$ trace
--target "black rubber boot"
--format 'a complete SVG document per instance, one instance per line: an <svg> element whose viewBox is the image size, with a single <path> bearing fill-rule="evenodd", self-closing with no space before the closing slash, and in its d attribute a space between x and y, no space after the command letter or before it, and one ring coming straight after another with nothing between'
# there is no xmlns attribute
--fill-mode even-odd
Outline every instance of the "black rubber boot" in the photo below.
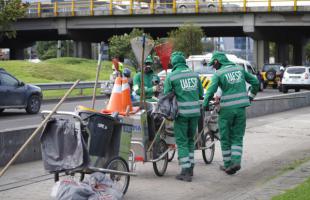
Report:
<svg viewBox="0 0 310 200"><path fill-rule="evenodd" d="M233 164L233 165L226 169L225 172L229 175L233 175L234 174L241 169L241 168L240 164Z"/></svg>
<svg viewBox="0 0 310 200"><path fill-rule="evenodd" d="M190 174L190 168L182 168L181 173L176 176L176 179L179 180L187 182L191 182L192 180L192 178Z"/></svg>
<svg viewBox="0 0 310 200"><path fill-rule="evenodd" d="M191 167L189 169L190 175L193 176L194 175L193 171L194 167L194 164L191 164Z"/></svg>

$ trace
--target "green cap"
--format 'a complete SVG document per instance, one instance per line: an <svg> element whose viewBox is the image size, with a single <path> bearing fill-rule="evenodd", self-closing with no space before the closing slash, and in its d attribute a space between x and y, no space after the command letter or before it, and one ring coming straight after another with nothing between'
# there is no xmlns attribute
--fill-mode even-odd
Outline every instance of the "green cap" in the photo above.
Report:
<svg viewBox="0 0 310 200"><path fill-rule="evenodd" d="M174 68L177 65L186 65L186 61L185 57L183 53L179 51L176 51L172 53L170 59L170 61Z"/></svg>
<svg viewBox="0 0 310 200"><path fill-rule="evenodd" d="M145 58L144 64L151 63L149 64L153 64L153 60L151 56L149 56L151 55L147 56L146 60Z"/></svg>

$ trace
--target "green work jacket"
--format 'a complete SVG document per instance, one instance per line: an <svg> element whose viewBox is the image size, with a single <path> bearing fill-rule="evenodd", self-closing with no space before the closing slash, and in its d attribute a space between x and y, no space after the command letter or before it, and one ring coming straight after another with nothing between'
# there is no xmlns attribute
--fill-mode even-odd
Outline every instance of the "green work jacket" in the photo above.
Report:
<svg viewBox="0 0 310 200"><path fill-rule="evenodd" d="M203 97L203 88L198 74L189 69L186 65L181 64L173 68L171 73L168 74L165 80L164 85L164 93L165 95L173 91L174 91L178 105L178 115L185 117L200 117L200 106L199 99Z"/></svg>
<svg viewBox="0 0 310 200"><path fill-rule="evenodd" d="M251 74L247 72L240 66L233 64L231 64L226 66L222 66L214 75L211 80L211 84L208 89L205 96L204 101L204 106L208 106L210 101L213 97L214 94L217 90L219 86L222 90L222 94L220 103L221 109L228 109L235 108L246 107L250 105L249 96L254 98L257 93L259 89L259 82L257 78ZM250 91L247 91L246 82L251 83Z"/></svg>

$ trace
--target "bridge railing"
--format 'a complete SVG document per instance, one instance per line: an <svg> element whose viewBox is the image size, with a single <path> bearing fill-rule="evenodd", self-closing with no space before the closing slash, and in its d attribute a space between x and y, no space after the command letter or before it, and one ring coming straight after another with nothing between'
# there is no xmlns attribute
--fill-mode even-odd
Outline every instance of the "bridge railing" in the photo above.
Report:
<svg viewBox="0 0 310 200"><path fill-rule="evenodd" d="M242 12L283 12L310 11L310 0L168 0L160 2L156 0L148 0L146 3L141 0L55 0L50 3L44 3L39 0L36 2L32 2L29 6L27 12L27 17L76 16L112 15L126 15L149 14L165 14L202 13Z"/></svg>

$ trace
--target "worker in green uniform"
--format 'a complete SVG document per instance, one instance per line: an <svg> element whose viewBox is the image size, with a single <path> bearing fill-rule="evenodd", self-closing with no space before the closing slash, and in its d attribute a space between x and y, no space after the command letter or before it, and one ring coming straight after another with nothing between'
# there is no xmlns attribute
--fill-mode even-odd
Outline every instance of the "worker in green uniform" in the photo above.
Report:
<svg viewBox="0 0 310 200"><path fill-rule="evenodd" d="M212 78L211 83L206 93L204 101L204 107L208 108L209 103L219 86L222 90L222 95L220 101L219 123L220 139L224 166L220 166L220 169L224 171L228 174L234 174L241 169L241 160L243 148L243 140L246 124L246 107L250 105L251 101L253 100L259 89L259 82L257 78L251 74L247 72L241 67L229 61L223 52L214 52L209 64L213 66L217 71ZM250 91L247 91L246 82L251 83Z"/></svg>
<svg viewBox="0 0 310 200"><path fill-rule="evenodd" d="M192 180L194 164L194 138L197 128L198 124L198 120L200 116L200 108L199 99L203 97L203 88L200 80L198 74L193 72L186 64L185 58L182 52L175 52L170 56L170 61L173 67L171 73L167 75L167 77L164 83L164 93L165 95L173 91L175 93L178 106L178 115L174 122L174 130L178 151L178 155L179 163L181 167L181 173L175 177L179 180L191 182Z"/></svg>
<svg viewBox="0 0 310 200"><path fill-rule="evenodd" d="M158 76L155 74L154 73L152 68L153 62L153 60L151 56L148 56L145 61L144 64L144 80L145 96L145 100L149 102L152 102L157 101L157 98L153 95L157 92L159 92L160 88L158 85L154 85L153 83L155 79L158 80L160 80ZM141 71L134 76L133 85L133 90L134 94L133 95L137 101L140 100L141 90Z"/></svg>

